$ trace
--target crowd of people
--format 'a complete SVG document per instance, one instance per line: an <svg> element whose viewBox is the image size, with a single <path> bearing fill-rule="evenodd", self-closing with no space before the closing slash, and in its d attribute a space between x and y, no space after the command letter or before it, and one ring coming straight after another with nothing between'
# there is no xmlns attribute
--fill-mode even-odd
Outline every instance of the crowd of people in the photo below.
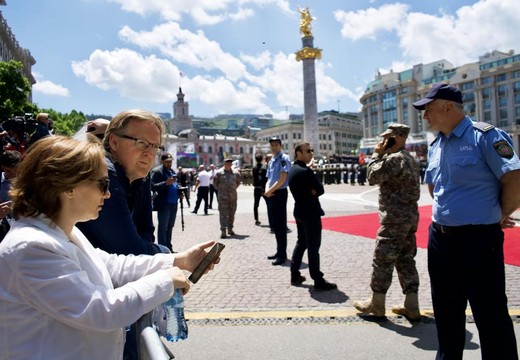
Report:
<svg viewBox="0 0 520 360"><path fill-rule="evenodd" d="M193 178L180 166L174 170L172 154L163 151L164 124L157 115L143 110L130 110L119 113L110 121L93 121L88 124L89 139L80 141L48 133L35 140L23 159L21 152L7 151L2 155L2 181L0 189L0 228L4 237L0 245L0 267L6 276L0 277L0 358L86 358L137 359L136 320L170 298L176 288L188 293L190 283L182 270L193 271L215 241L202 243L184 251L177 249L172 235L179 207L191 207L190 192L196 192L196 201L191 212L196 215L202 209L205 216L218 203L221 240L235 235L234 223L239 187L243 181L242 173L232 167L233 159L227 157L220 166L201 164ZM514 226L511 215L520 205L520 162L507 133L489 124L472 122L464 113L462 95L455 87L440 83L434 85L424 98L414 103L437 136L430 149L423 180L418 163L404 147L410 128L403 124L390 124L382 134L371 158L357 169L357 180L363 167L368 184L379 186L380 227L376 237L370 285L372 297L352 303L361 314L384 317L386 313L385 296L391 284L394 267L397 272L404 297L404 303L391 310L413 321L422 319L418 299L419 278L415 262L420 184L424 180L433 199L432 222L429 229L428 266L438 342L437 359L462 359L465 340L465 310L469 302L479 331L482 359L518 359L514 329L508 312L505 282L502 229ZM290 263L289 284L300 287L307 280L301 271L302 259L306 251L314 291L334 291L338 286L326 280L320 264L320 255L323 209L318 198L325 193L324 181L312 167L314 151L308 142L299 142L294 149L294 163L283 150L281 138L269 138L270 155L257 154L251 175L254 188L253 219L255 225L261 225L258 210L261 200L266 202L269 227L274 236L275 252L268 258L275 267ZM297 240L289 260L287 245L287 202L289 190L294 198L293 214L297 229ZM157 239L153 220L153 211L157 212Z"/></svg>

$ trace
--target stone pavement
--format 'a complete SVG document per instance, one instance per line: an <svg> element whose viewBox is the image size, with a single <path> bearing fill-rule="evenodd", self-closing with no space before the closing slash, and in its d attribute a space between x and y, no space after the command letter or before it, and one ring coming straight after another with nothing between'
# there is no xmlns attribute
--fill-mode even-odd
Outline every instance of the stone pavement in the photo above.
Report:
<svg viewBox="0 0 520 360"><path fill-rule="evenodd" d="M356 314L351 301L366 298L371 294L369 286L374 240L357 236L324 230L321 249L321 268L327 280L336 283L338 287L337 291L315 292L304 261L302 273L308 279L301 288L290 286L289 262L284 266L272 266L266 257L275 252L275 238L267 226L266 206L262 199L259 210L262 226L255 226L252 213L253 199L253 187L241 186L238 193L239 200L234 229L237 235L220 240L219 219L218 210L209 210L208 216L191 214L196 197L192 192L191 209L184 208L185 230L181 230L180 208L178 213L172 241L174 250L182 250L200 242L217 239L226 245L219 265L192 287L185 300L187 318L191 319L280 317L289 318L303 316L350 316ZM377 187L341 185L325 185L325 195L320 197L326 216L338 216L377 211ZM427 249L418 249L416 260L421 282L419 294L421 308L424 315L431 315L430 285L427 269ZM506 265L507 291L511 313L520 315L520 268ZM393 282L387 296L387 309L402 302L403 298L395 271ZM292 216L293 202L289 194L288 213L289 227L292 231L288 235L288 255L290 256L296 240L296 229ZM420 204L431 203L426 187L423 186Z"/></svg>

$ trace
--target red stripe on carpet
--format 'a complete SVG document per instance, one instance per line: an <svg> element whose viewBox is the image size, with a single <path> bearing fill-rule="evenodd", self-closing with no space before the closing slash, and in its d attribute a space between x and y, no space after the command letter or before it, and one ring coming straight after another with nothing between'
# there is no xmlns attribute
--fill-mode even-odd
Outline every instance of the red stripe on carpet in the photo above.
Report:
<svg viewBox="0 0 520 360"><path fill-rule="evenodd" d="M376 235L379 225L378 213L370 213L364 214L347 216L322 218L323 229L333 231L366 237L374 239ZM520 266L520 227L514 227L516 228L503 230L505 234L504 249L505 263L516 266ZM428 229L431 222L431 206L419 206L420 218L416 235L417 241L417 246L421 248L427 248L428 236Z"/></svg>

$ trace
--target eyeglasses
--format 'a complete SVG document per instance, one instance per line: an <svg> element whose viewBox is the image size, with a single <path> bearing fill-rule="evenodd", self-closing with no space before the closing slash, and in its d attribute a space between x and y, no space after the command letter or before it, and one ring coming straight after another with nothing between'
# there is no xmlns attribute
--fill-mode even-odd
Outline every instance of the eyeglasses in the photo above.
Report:
<svg viewBox="0 0 520 360"><path fill-rule="evenodd" d="M123 134L124 135L118 135L116 136L126 139L135 141L135 145L139 150L144 152L144 151L148 150L150 146L154 149L157 154L161 153L164 149L161 145L155 144L150 143L144 140Z"/></svg>
<svg viewBox="0 0 520 360"><path fill-rule="evenodd" d="M99 190L105 195L107 194L110 182L111 181L107 178L103 179L98 179L97 182Z"/></svg>
<svg viewBox="0 0 520 360"><path fill-rule="evenodd" d="M311 149L302 150L308 153L313 153L314 151L311 147Z"/></svg>

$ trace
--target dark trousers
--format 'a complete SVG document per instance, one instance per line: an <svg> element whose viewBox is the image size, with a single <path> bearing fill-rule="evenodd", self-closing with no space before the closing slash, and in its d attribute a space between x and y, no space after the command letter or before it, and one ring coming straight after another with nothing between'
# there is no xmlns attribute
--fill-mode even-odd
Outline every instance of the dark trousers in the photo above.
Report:
<svg viewBox="0 0 520 360"><path fill-rule="evenodd" d="M217 197L218 195L218 193L216 189L213 185L214 184L210 184L209 191L209 207L212 208L213 200L213 196Z"/></svg>
<svg viewBox="0 0 520 360"><path fill-rule="evenodd" d="M182 206L183 200L184 199L185 199L189 208L190 204L190 200L189 202L190 195L190 191L189 187L187 187L181 190L183 195L180 200Z"/></svg>
<svg viewBox="0 0 520 360"><path fill-rule="evenodd" d="M297 228L297 241L292 255L291 264L291 278L297 278L300 274L300 269L304 253L307 249L309 272L312 279L316 282L323 281L323 274L320 270L320 256L319 251L321 244L322 223L319 216L311 218L299 218L295 216Z"/></svg>
<svg viewBox="0 0 520 360"><path fill-rule="evenodd" d="M171 242L172 238L172 232L175 222L178 206L177 202L176 204L165 204L158 208L157 211L158 224L157 233L158 243L167 247L172 252L172 246Z"/></svg>
<svg viewBox="0 0 520 360"><path fill-rule="evenodd" d="M268 198L268 209L270 221L270 225L276 237L277 247L276 257L279 259L287 259L287 209L286 211L288 194L287 189L280 189L275 191L273 196Z"/></svg>
<svg viewBox="0 0 520 360"><path fill-rule="evenodd" d="M204 201L204 213L207 214L208 212L208 199L209 187L203 187L199 186L197 192L197 197L196 204L194 210L196 214L198 210L203 199Z"/></svg>
<svg viewBox="0 0 520 360"><path fill-rule="evenodd" d="M437 330L439 346L436 359L450 360L455 359L462 359L466 335L465 326L466 320L465 312L468 300L479 332L482 360L502 359L518 359L516 340L512 321L508 313L507 300L505 292L505 275L503 249L504 234L498 223L494 225L482 225L466 226L448 229L446 234L431 226L429 230L428 267L431 282L432 300Z"/></svg>
<svg viewBox="0 0 520 360"><path fill-rule="evenodd" d="M254 204L253 208L254 216L255 221L258 221L259 217L258 216L258 209L263 192L264 194L264 189L259 187L255 187L254 190Z"/></svg>

